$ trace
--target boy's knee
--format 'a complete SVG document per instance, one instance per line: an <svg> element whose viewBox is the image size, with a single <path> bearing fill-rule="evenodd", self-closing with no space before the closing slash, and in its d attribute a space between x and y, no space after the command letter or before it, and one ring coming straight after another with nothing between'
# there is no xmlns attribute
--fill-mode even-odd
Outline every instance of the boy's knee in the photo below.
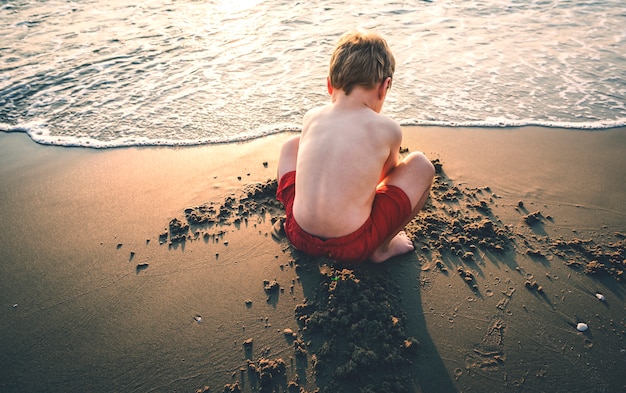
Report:
<svg viewBox="0 0 626 393"><path fill-rule="evenodd" d="M293 136L286 140L281 147L281 159L294 159L297 154L299 147L300 136Z"/></svg>
<svg viewBox="0 0 626 393"><path fill-rule="evenodd" d="M434 166L430 160L426 157L424 153L420 152L412 152L408 157L411 163L420 177L429 178L431 179L434 178L435 170Z"/></svg>
<svg viewBox="0 0 626 393"><path fill-rule="evenodd" d="M296 169L297 156L299 147L300 136L293 136L285 141L281 147L281 149L278 164L277 175L278 180L286 173Z"/></svg>

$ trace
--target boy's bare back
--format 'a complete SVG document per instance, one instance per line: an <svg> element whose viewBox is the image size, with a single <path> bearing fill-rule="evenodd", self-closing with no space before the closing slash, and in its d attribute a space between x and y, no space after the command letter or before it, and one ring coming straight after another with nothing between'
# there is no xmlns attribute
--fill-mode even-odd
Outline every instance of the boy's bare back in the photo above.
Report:
<svg viewBox="0 0 626 393"><path fill-rule="evenodd" d="M304 230L314 235L327 238L344 236L357 230L369 217L377 185L398 162L398 154L402 136L400 127L394 120L378 113L367 105L375 106L377 101L377 91L371 91L356 86L348 96L341 90L332 92L332 104L311 110L304 118L303 127L298 156L296 186L298 190L294 203L294 217Z"/></svg>

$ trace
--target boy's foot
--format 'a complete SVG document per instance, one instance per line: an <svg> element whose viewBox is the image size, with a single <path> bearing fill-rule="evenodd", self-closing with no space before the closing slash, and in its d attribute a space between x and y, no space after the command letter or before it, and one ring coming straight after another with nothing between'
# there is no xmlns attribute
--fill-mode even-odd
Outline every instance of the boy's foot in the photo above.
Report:
<svg viewBox="0 0 626 393"><path fill-rule="evenodd" d="M375 263L379 263L384 261L394 256L403 254L414 250L414 247L412 241L404 231L401 231L392 239L386 247L380 246L370 257L370 261Z"/></svg>

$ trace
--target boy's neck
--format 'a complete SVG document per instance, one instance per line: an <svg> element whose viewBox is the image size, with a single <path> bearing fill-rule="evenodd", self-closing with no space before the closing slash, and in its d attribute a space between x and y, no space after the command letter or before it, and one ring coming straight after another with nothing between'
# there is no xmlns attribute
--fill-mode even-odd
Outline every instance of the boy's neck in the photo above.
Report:
<svg viewBox="0 0 626 393"><path fill-rule="evenodd" d="M355 86L347 96L343 89L333 89L331 96L331 101L335 106L340 107L357 109L365 106L378 113L382 110L385 97L379 98L378 88L366 89L361 86Z"/></svg>

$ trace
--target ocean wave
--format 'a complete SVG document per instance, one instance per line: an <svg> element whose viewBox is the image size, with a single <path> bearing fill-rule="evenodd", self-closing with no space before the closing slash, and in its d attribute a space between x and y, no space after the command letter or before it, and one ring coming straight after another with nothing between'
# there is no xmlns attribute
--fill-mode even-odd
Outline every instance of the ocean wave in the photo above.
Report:
<svg viewBox="0 0 626 393"><path fill-rule="evenodd" d="M0 123L0 131L7 133L19 132L27 134L34 141L40 144L68 147L82 147L100 149L126 147L155 146L190 146L235 143L240 143L284 132L301 132L301 126L288 123L271 125L249 132L226 136L191 139L174 139L139 137L125 137L104 141L85 136L50 135L44 124L33 122L18 125ZM561 122L533 120L515 120L496 118L492 118L481 121L469 121L463 122L424 120L401 120L400 125L407 127L415 126L428 127L475 128L515 128L532 126L563 129L600 131L623 127L626 127L626 118L614 120L603 120L591 122Z"/></svg>
<svg viewBox="0 0 626 393"><path fill-rule="evenodd" d="M326 80L328 61L336 40L348 27L373 28L386 37L398 62L393 87L385 103L385 113L405 125L461 127L520 127L529 125L575 129L602 130L626 125L626 74L625 61L626 35L617 33L626 21L622 6L610 0L587 3L556 2L520 3L502 7L501 2L420 2L399 5L379 0L367 2L364 12L353 13L353 2L322 8L315 2L256 1L240 7L213 2L180 1L175 3L156 0L147 7L115 2L77 0L70 5L29 0L9 8L0 23L0 33L6 43L0 63L0 123L4 131L23 132L42 144L104 148L127 146L176 146L238 142L300 128L300 121L308 109L327 103ZM485 15L493 16L486 26Z"/></svg>

